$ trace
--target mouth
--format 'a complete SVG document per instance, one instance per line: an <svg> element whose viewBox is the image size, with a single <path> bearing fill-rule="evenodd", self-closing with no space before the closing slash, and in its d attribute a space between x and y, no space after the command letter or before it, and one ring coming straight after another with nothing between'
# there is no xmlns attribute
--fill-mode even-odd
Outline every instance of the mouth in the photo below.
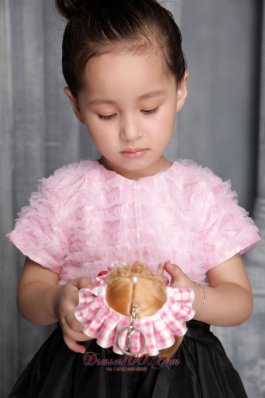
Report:
<svg viewBox="0 0 265 398"><path fill-rule="evenodd" d="M145 151L149 148L136 148L134 149L127 149L121 152L122 153L135 153Z"/></svg>
<svg viewBox="0 0 265 398"><path fill-rule="evenodd" d="M132 149L127 149L123 151L121 151L121 154L128 157L139 157L145 154L148 150L148 148L136 148Z"/></svg>

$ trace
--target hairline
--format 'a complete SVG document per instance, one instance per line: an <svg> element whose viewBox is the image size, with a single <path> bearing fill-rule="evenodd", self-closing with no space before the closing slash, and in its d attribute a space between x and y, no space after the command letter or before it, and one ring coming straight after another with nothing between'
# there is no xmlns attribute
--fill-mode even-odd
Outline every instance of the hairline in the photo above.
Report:
<svg viewBox="0 0 265 398"><path fill-rule="evenodd" d="M135 54L133 55L142 54L148 56L155 47L158 48L162 55L163 61L162 63L163 71L168 78L173 77L178 85L177 78L170 70L167 63L165 54L166 50L161 40L155 40L156 37L153 36L153 40L150 40L148 36L144 35L145 39L143 41L143 35L137 35L133 40L130 38L122 39L118 39L114 41L107 41L103 43L94 42L89 44L96 49L92 54L85 58L81 65L77 65L75 66L80 67L80 71L82 75L80 79L80 88L78 89L78 93L84 86L84 71L88 63L91 59L95 57L99 57L106 54L112 53L116 53Z"/></svg>

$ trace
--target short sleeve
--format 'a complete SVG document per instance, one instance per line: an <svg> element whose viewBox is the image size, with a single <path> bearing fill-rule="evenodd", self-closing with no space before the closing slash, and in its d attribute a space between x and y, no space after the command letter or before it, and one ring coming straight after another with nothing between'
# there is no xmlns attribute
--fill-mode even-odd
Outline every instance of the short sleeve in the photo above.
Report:
<svg viewBox="0 0 265 398"><path fill-rule="evenodd" d="M60 190L61 173L56 173L48 177L40 179L38 185L38 190L32 193L29 202L29 206L26 206L21 209L15 221L14 229L5 236L27 257L56 273L60 273L68 250L67 235L65 225L66 210L64 204L61 199Z"/></svg>
<svg viewBox="0 0 265 398"><path fill-rule="evenodd" d="M200 183L200 191L201 195L199 208L201 224L200 237L203 245L205 262L204 267L205 274L210 269L219 264L227 260L236 254L242 254L254 246L261 239L258 228L246 210L238 204L238 196L236 192L231 190L231 180L224 181L218 176L210 171L208 178L204 181Z"/></svg>

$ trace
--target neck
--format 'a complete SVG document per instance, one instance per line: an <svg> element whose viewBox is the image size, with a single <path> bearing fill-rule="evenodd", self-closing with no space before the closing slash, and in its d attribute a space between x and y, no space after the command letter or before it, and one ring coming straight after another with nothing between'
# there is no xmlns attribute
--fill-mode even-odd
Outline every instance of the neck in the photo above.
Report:
<svg viewBox="0 0 265 398"><path fill-rule="evenodd" d="M111 171L113 171L121 175L126 178L134 180L136 180L143 177L154 175L158 172L164 169L167 169L173 164L163 156L160 159L154 166L151 166L147 168L135 171L133 170L127 170L123 168L117 167L110 162L105 158L103 156L97 161L101 164L107 169Z"/></svg>

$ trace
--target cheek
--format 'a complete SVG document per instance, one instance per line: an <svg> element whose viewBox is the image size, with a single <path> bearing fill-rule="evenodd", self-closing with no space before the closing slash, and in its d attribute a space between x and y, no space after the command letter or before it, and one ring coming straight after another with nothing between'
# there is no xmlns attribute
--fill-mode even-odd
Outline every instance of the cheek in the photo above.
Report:
<svg viewBox="0 0 265 398"><path fill-rule="evenodd" d="M110 124L108 124L108 122L99 122L97 119L93 118L94 119L87 118L85 122L87 129L91 136L94 140L101 140L108 139L111 133L111 129L112 131Z"/></svg>
<svg viewBox="0 0 265 398"><path fill-rule="evenodd" d="M156 119L152 125L151 132L153 136L158 138L162 141L160 142L166 141L170 138L173 132L174 126L174 121L175 119L168 115L161 115L157 120Z"/></svg>
<svg viewBox="0 0 265 398"><path fill-rule="evenodd" d="M113 132L111 127L109 126L90 125L90 128L88 128L89 133L93 141L97 148L104 151L105 147L110 149L113 145L114 143L113 139L114 137Z"/></svg>

